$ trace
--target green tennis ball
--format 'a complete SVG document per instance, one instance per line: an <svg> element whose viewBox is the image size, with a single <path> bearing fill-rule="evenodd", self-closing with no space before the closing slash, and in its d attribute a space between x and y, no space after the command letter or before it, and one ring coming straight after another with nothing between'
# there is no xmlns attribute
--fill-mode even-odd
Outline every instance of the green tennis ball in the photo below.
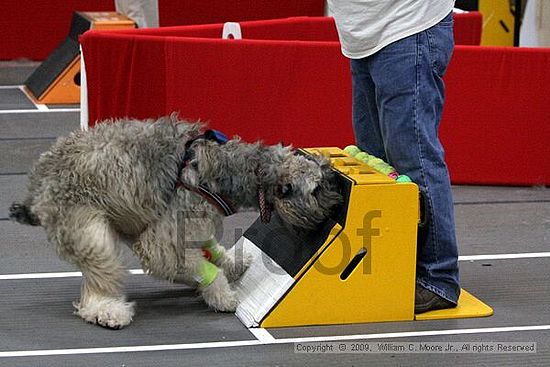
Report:
<svg viewBox="0 0 550 367"><path fill-rule="evenodd" d="M374 158L368 161L369 165L373 166L373 167L381 164L385 164L385 163L382 159L378 158Z"/></svg>
<svg viewBox="0 0 550 367"><path fill-rule="evenodd" d="M345 152L353 157L354 157L362 151L356 146L354 145L348 145L350 146L346 146L344 149Z"/></svg>
<svg viewBox="0 0 550 367"><path fill-rule="evenodd" d="M206 260L201 260L197 272L194 276L195 281L199 284L199 286L203 288L208 286L214 281L217 276L219 270L216 265L213 264Z"/></svg>
<svg viewBox="0 0 550 367"><path fill-rule="evenodd" d="M385 164L381 163L378 163L371 166L378 171L382 173L387 175L388 174L393 171L392 170L392 169Z"/></svg>
<svg viewBox="0 0 550 367"><path fill-rule="evenodd" d="M396 182L401 183L408 182L412 182L412 180L406 175L399 175L396 180Z"/></svg>
<svg viewBox="0 0 550 367"><path fill-rule="evenodd" d="M386 165L382 166L378 166L377 170L386 175L388 175L394 171L395 170L391 167Z"/></svg>
<svg viewBox="0 0 550 367"><path fill-rule="evenodd" d="M370 164L375 157L369 154L367 154L366 157L365 156L363 160L366 164L370 165Z"/></svg>
<svg viewBox="0 0 550 367"><path fill-rule="evenodd" d="M365 152L361 152L357 154L356 153L355 158L364 162L366 162L369 158L369 154Z"/></svg>

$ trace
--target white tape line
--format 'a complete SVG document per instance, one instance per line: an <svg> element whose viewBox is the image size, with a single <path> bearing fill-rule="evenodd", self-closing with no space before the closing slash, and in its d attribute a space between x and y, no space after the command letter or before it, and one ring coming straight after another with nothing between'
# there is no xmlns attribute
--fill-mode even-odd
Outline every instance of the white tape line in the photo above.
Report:
<svg viewBox="0 0 550 367"><path fill-rule="evenodd" d="M36 103L34 99L28 92L25 88L24 86L20 86L19 89L35 106L39 111L47 111L50 109L44 104Z"/></svg>
<svg viewBox="0 0 550 367"><path fill-rule="evenodd" d="M83 273L79 272L50 272L48 273L37 273L15 274L6 274L0 275L0 280L12 280L35 279L41 279L62 278L81 277ZM142 275L144 274L143 270L139 269L132 269L128 272L133 275Z"/></svg>
<svg viewBox="0 0 550 367"><path fill-rule="evenodd" d="M0 110L0 114L11 114L32 113L45 113L66 112L79 112L81 108L59 108L57 109L50 109L44 110L30 109L24 110L26 109L20 110Z"/></svg>
<svg viewBox="0 0 550 367"><path fill-rule="evenodd" d="M265 344L272 343L275 339L266 329L262 328L249 328L248 330L260 341Z"/></svg>
<svg viewBox="0 0 550 367"><path fill-rule="evenodd" d="M550 252L538 252L536 253L528 253L506 254L473 255L459 256L459 261L475 261L498 260L523 259L528 258L546 258L550 257ZM0 275L0 280L38 279L59 278L78 277L82 276L80 272L52 272L50 273L34 273L12 274L8 274ZM144 274L142 269L130 269L128 273L135 275L140 275Z"/></svg>
<svg viewBox="0 0 550 367"><path fill-rule="evenodd" d="M202 349L211 348L223 348L262 345L259 340L250 340L248 341L237 341L217 342L195 343L181 344L159 345L132 346L122 347L83 348L67 349L40 350L30 351L16 351L0 352L0 358L44 356L65 355L92 354L120 353L135 352L152 352L157 351L180 350Z"/></svg>
<svg viewBox="0 0 550 367"><path fill-rule="evenodd" d="M33 100L33 103L39 111L48 111L49 109L46 104L41 104L35 103Z"/></svg>
<svg viewBox="0 0 550 367"><path fill-rule="evenodd" d="M45 356L70 355L95 354L138 352L146 352L201 349L209 349L239 347L278 344L286 344L316 342L325 342L355 340L363 340L414 337L445 335L481 334L492 333L519 332L539 331L550 330L550 325L534 325L532 326L496 327L488 328L464 329L435 330L370 334L348 335L334 336L302 337L265 340L250 340L215 342L206 342L181 344L155 345L89 348L58 349L42 350L18 351L6 351L0 352L0 358L28 357Z"/></svg>
<svg viewBox="0 0 550 367"><path fill-rule="evenodd" d="M513 259L536 258L543 258L550 257L550 252L540 252L536 253L529 253L507 254L501 254L479 255L471 255L459 256L459 261L470 261L493 260L500 260Z"/></svg>
<svg viewBox="0 0 550 367"><path fill-rule="evenodd" d="M387 333L367 334L346 335L336 336L302 337L293 338L275 339L273 343L280 344L316 342L335 341L358 340L413 337L448 335L480 334L495 333L516 332L539 331L550 330L550 325L535 325L531 326L523 326L501 327L482 328L462 329L435 330Z"/></svg>

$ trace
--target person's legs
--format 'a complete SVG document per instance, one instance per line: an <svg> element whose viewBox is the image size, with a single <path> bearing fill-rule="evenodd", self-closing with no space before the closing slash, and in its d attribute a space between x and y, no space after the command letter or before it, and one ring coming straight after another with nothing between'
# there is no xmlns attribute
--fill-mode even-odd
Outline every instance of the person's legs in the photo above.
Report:
<svg viewBox="0 0 550 367"><path fill-rule="evenodd" d="M352 76L352 120L354 133L357 146L363 151L380 158L386 161L386 156L380 130L378 110L376 103L374 84L369 73L368 59L350 60Z"/></svg>
<svg viewBox="0 0 550 367"><path fill-rule="evenodd" d="M436 26L428 30L393 43L372 56L365 59L373 81L376 86L375 95L379 116L380 130L388 163L394 166L400 174L405 174L418 184L426 199L425 214L427 218L426 226L419 228L418 241L417 284L449 301L456 304L460 291L458 269L458 253L454 222L454 213L449 175L444 159L444 152L438 137L438 129L443 107L444 93L444 86L442 78L451 55L453 47L452 18L449 16Z"/></svg>

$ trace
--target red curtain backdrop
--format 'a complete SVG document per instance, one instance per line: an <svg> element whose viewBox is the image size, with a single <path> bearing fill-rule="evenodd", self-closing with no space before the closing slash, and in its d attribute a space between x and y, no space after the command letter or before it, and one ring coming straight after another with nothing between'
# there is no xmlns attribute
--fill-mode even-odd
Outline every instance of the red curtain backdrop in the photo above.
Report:
<svg viewBox="0 0 550 367"><path fill-rule="evenodd" d="M74 11L115 11L114 0L61 0L51 1L29 0L0 0L0 60L10 60L24 58L35 60L44 60L60 43L67 36ZM200 1L178 0L159 0L159 20L161 26L199 24L299 16L322 16L324 9L324 0L287 0L274 2L265 0L214 0Z"/></svg>
<svg viewBox="0 0 550 367"><path fill-rule="evenodd" d="M453 183L530 185L550 184L550 106L549 102L550 82L550 49L535 48L489 47L457 46L445 78L447 87L447 98L440 132L447 155L447 161L451 171Z"/></svg>
<svg viewBox="0 0 550 367"><path fill-rule="evenodd" d="M479 12L470 12L466 13L454 13L454 27L455 43L458 45L480 45L481 41L482 23L482 14Z"/></svg>
<svg viewBox="0 0 550 367"><path fill-rule="evenodd" d="M12 60L22 58L34 60L44 60L68 35L72 16L74 11L114 11L114 0L97 0L93 1L81 0L43 1L33 0L0 0L0 60Z"/></svg>
<svg viewBox="0 0 550 367"><path fill-rule="evenodd" d="M351 142L353 138L348 122L350 118L350 76L342 73L349 69L347 60L341 55L333 18L295 18L274 21L242 23L242 34L256 39L220 40L221 25L113 32L87 32L81 39L84 48L89 87L90 121L123 116L142 117L157 116L178 111L182 117L202 120L230 135L237 134L248 140L261 139L268 143L284 142L304 146L313 141L321 145L329 145L337 136ZM207 35L203 38L196 37L202 30ZM331 90L339 91L337 96L326 92ZM300 36L309 40L299 42Z"/></svg>
<svg viewBox="0 0 550 367"><path fill-rule="evenodd" d="M338 35L335 27L334 20L330 17L292 17L266 20L240 22L243 39L260 40L283 40L335 42L339 42ZM221 38L223 27L222 23L188 26L181 26L154 28L132 29L117 31L120 34L124 34L137 36L178 37Z"/></svg>
<svg viewBox="0 0 550 367"><path fill-rule="evenodd" d="M36 60L44 60L59 44L67 36L73 11L115 11L114 0L97 0L93 1L79 0L49 1L23 0L1 0L0 5L0 60L9 60L21 58ZM231 21L261 20L299 16L322 16L324 11L324 0L288 0L275 2L264 0L233 1L223 0L196 1L184 0L159 0L159 19L161 27L171 26L204 24ZM455 39L457 44L479 45L481 37L481 14L476 12L455 15Z"/></svg>
<svg viewBox="0 0 550 367"><path fill-rule="evenodd" d="M298 147L325 146L345 146L354 142L351 126L351 81L348 61L341 55L339 43L335 39L335 27L331 18L300 18L264 22L245 22L241 24L244 35L251 38L240 40L220 40L221 25L113 32L87 32L81 39L85 56L89 87L89 116L91 122L111 117L156 117L176 111L183 117L202 120L230 135L237 134L250 141L260 139L268 143L283 141ZM533 49L457 46L446 77L447 99L441 129L441 133L453 182L463 184L533 185L550 183L550 150L547 143L550 139L550 110L547 91L550 84L550 49ZM306 39L298 40L303 31Z"/></svg>
<svg viewBox="0 0 550 367"><path fill-rule="evenodd" d="M199 24L220 23L231 21L238 22L252 20L258 20L293 17L302 15L307 16L323 16L324 12L325 0L287 0L283 1L261 0L240 0L236 1L220 0L197 1L195 0L159 0L159 21L161 26L195 25Z"/></svg>

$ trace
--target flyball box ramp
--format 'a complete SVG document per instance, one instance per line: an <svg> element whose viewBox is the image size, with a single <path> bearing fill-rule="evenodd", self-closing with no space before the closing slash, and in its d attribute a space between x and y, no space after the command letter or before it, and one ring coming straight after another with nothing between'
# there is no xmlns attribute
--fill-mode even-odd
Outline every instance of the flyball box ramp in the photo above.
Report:
<svg viewBox="0 0 550 367"><path fill-rule="evenodd" d="M25 87L36 102L46 104L71 104L80 102L80 84L81 72L79 36L90 29L101 30L111 30L135 28L135 23L130 18L115 12L74 12L69 33L67 37L25 81Z"/></svg>
<svg viewBox="0 0 550 367"><path fill-rule="evenodd" d="M297 233L286 227L276 215L267 225L257 220L236 243L237 254L242 251L253 255L252 264L236 285L240 302L235 315L248 327L278 327L360 323L488 316L492 314L492 309L464 290L457 309L434 311L415 316L414 311L417 229L420 217L418 187L413 183L398 183L337 148L311 148L300 152L304 154L321 154L329 157L338 173L339 183L344 202L339 211L315 232Z"/></svg>

